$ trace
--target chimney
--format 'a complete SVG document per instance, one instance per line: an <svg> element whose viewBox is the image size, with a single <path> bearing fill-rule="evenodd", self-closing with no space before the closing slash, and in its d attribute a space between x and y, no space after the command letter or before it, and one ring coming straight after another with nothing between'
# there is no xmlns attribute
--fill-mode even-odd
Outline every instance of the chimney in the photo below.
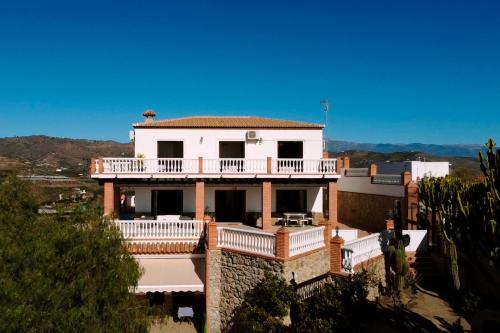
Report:
<svg viewBox="0 0 500 333"><path fill-rule="evenodd" d="M143 114L146 123L152 122L154 121L154 117L156 116L155 112L151 109L147 109Z"/></svg>

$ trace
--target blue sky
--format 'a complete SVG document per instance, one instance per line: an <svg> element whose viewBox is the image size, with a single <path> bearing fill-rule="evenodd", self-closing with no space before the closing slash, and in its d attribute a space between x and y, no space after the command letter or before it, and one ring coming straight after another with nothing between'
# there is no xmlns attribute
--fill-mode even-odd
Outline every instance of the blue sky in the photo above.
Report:
<svg viewBox="0 0 500 333"><path fill-rule="evenodd" d="M140 121L142 110L152 107L160 118L194 115L252 115L318 122L322 123L324 118L319 102L323 97L330 100L328 132L335 139L363 142L483 143L490 135L500 141L500 1L224 1L60 1L17 1L0 2L0 137L33 134L126 141L131 123Z"/></svg>

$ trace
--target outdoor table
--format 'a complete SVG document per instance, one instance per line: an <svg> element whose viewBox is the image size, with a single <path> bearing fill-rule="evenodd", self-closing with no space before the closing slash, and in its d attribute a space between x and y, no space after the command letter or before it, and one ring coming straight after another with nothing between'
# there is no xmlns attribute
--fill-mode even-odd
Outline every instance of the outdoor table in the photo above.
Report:
<svg viewBox="0 0 500 333"><path fill-rule="evenodd" d="M285 224L286 225L288 225L291 220L297 220L297 224L300 226L304 225L302 221L306 218L306 214L304 213L295 213L291 212L293 213L283 213Z"/></svg>
<svg viewBox="0 0 500 333"><path fill-rule="evenodd" d="M184 318L191 318L194 316L194 312L192 308L193 307L179 307L178 309L177 316L179 320L183 319Z"/></svg>

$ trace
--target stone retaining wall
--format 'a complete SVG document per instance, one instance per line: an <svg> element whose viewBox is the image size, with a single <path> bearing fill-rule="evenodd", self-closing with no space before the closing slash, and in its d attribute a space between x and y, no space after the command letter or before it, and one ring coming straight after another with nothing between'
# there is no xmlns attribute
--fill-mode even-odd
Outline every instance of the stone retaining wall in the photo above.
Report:
<svg viewBox="0 0 500 333"><path fill-rule="evenodd" d="M235 311L242 303L245 298L245 293L255 287L263 278L265 272L269 272L279 276L283 276L283 269L282 265L279 261L272 259L267 259L235 252L221 251L221 258L220 262L221 274L221 291L219 308L221 321L221 327L223 331L228 328Z"/></svg>
<svg viewBox="0 0 500 333"><path fill-rule="evenodd" d="M330 270L330 255L327 250L324 248L305 256L299 256L298 258L286 261L283 265L283 276L289 283L293 277L293 273L295 273L295 281L298 283L304 282L326 273Z"/></svg>

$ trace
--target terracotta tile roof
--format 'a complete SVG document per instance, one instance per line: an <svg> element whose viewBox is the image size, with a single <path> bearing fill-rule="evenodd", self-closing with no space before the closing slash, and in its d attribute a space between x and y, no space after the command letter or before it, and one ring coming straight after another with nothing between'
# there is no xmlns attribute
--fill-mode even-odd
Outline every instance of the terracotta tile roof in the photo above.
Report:
<svg viewBox="0 0 500 333"><path fill-rule="evenodd" d="M134 128L273 128L314 129L321 129L325 126L315 123L302 122L247 116L194 116L192 117L188 117L172 119L160 120L139 123L133 124Z"/></svg>

